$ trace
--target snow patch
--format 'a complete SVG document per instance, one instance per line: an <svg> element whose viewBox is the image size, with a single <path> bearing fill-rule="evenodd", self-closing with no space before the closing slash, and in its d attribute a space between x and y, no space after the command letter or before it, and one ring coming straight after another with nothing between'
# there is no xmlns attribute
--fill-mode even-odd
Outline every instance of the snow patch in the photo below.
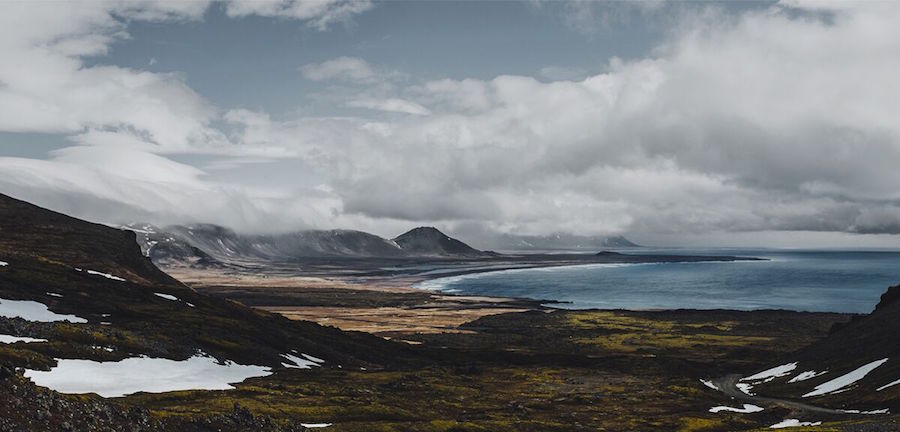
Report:
<svg viewBox="0 0 900 432"><path fill-rule="evenodd" d="M306 428L324 428L329 427L333 425L332 423L301 423L301 427L302 426Z"/></svg>
<svg viewBox="0 0 900 432"><path fill-rule="evenodd" d="M80 268L73 268L79 272L85 272L91 275L95 275L104 277L108 279L119 281L125 281L125 279L114 275L93 270L84 270Z"/></svg>
<svg viewBox="0 0 900 432"><path fill-rule="evenodd" d="M786 428L791 427L812 426L816 426L821 425L822 421L814 422L802 422L797 419L787 419L775 424L770 426L770 428L775 429Z"/></svg>
<svg viewBox="0 0 900 432"><path fill-rule="evenodd" d="M888 361L888 357L867 364L860 367L853 371L834 379L819 385L813 391L803 395L802 397L806 397L817 396L832 393L851 385L860 380L873 370Z"/></svg>
<svg viewBox="0 0 900 432"><path fill-rule="evenodd" d="M819 372L813 371L804 371L799 374L787 382L792 383L800 382L820 376L828 372L826 371Z"/></svg>
<svg viewBox="0 0 900 432"><path fill-rule="evenodd" d="M304 353L301 355L310 361L321 364L325 362L324 360Z"/></svg>
<svg viewBox="0 0 900 432"><path fill-rule="evenodd" d="M33 338L27 337L21 337L8 335L0 334L0 343L5 344L9 344L19 342L29 343L42 342L47 342L46 339Z"/></svg>
<svg viewBox="0 0 900 432"><path fill-rule="evenodd" d="M98 362L90 360L72 359L57 359L57 366L48 371L26 370L24 376L31 379L35 384L64 393L74 394L95 393L103 397L118 397L138 392L158 393L171 391L192 390L225 390L234 388L230 384L240 382L248 378L271 375L271 371L269 367L250 365L240 365L230 361L221 364L211 357L194 356L180 361L159 358L137 357L111 362Z"/></svg>
<svg viewBox="0 0 900 432"><path fill-rule="evenodd" d="M742 408L738 408L726 406L717 406L709 409L709 412L716 413L724 411L740 413L753 413L763 411L763 408L752 404L744 404Z"/></svg>
<svg viewBox="0 0 900 432"><path fill-rule="evenodd" d="M39 302L31 301L8 300L0 298L0 316L8 318L21 318L29 321L44 322L67 321L74 323L87 323L86 319L73 315L58 314L49 310L47 306Z"/></svg>
<svg viewBox="0 0 900 432"><path fill-rule="evenodd" d="M108 279L119 281L125 281L125 279L108 273L103 273L98 271L90 270L85 271L89 274L93 275L102 276Z"/></svg>
<svg viewBox="0 0 900 432"><path fill-rule="evenodd" d="M882 409L867 411L862 411L854 409L846 410L838 410L843 413L854 414L876 415L879 414L889 414L889 409L886 408Z"/></svg>
<svg viewBox="0 0 900 432"><path fill-rule="evenodd" d="M741 381L752 381L769 380L790 374L797 366L797 361L772 368L747 377L741 379Z"/></svg>
<svg viewBox="0 0 900 432"><path fill-rule="evenodd" d="M154 295L172 301L179 301L179 299L175 296L163 293L155 292Z"/></svg>
<svg viewBox="0 0 900 432"><path fill-rule="evenodd" d="M4 261L0 261L0 267L3 267L8 266L8 263Z"/></svg>
<svg viewBox="0 0 900 432"><path fill-rule="evenodd" d="M743 383L736 383L735 386L744 393L751 396L755 396L755 394L751 392L753 387L751 384Z"/></svg>
<svg viewBox="0 0 900 432"><path fill-rule="evenodd" d="M705 386L711 389L718 391L720 390L716 385L711 382L713 381L701 379L699 381Z"/></svg>
<svg viewBox="0 0 900 432"><path fill-rule="evenodd" d="M49 292L45 292L45 295L53 297L61 298L64 296L62 295L57 293Z"/></svg>
<svg viewBox="0 0 900 432"><path fill-rule="evenodd" d="M893 381L876 389L876 391L880 391L898 384L900 384L900 379Z"/></svg>
<svg viewBox="0 0 900 432"><path fill-rule="evenodd" d="M285 353L280 355L292 363L281 363L283 367L287 368L308 369L320 366L317 362L299 357L289 354ZM307 355L301 354L305 357Z"/></svg>

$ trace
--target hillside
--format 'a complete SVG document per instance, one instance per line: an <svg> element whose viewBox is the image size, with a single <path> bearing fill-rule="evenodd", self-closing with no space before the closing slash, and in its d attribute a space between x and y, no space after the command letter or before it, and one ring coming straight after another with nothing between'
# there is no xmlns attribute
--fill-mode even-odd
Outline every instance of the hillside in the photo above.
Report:
<svg viewBox="0 0 900 432"><path fill-rule="evenodd" d="M753 386L752 392L761 395L786 398L837 409L879 412L886 410L900 413L900 337L900 285L889 288L871 314L856 317L848 323L835 326L828 337L785 357L777 364L771 364L776 373L770 373L762 379L744 379L743 381Z"/></svg>
<svg viewBox="0 0 900 432"><path fill-rule="evenodd" d="M365 334L349 333L307 322L292 321L233 302L201 295L158 270L141 252L134 233L74 219L0 194L0 340L0 401L12 397L20 407L43 401L39 392L23 390L22 372L38 381L116 396L125 382L103 382L89 372L67 372L64 383L52 372L56 368L124 367L150 362L148 373L164 373L184 366L227 374L239 382L243 377L266 375L290 368L378 367L404 361L404 347ZM160 377L158 385L184 386L185 377L169 383ZM225 382L201 384L201 388L220 388ZM0 418L9 419L19 415L3 409ZM51 415L43 430L55 429ZM204 377L195 370L188 382ZM6 385L13 379L21 385Z"/></svg>

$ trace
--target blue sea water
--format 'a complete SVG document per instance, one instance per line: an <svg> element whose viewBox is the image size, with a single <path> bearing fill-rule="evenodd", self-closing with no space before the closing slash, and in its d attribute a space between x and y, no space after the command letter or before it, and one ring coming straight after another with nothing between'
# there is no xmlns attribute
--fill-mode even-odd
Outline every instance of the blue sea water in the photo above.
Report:
<svg viewBox="0 0 900 432"><path fill-rule="evenodd" d="M427 281L420 287L472 295L508 296L569 302L553 306L577 309L593 308L612 309L675 309L679 308L752 310L759 309L784 309L802 311L865 313L872 311L880 296L890 286L900 284L900 251L699 250L655 251L633 253L661 253L691 255L711 254L760 257L768 261L627 264L595 265L533 269L522 269L457 276Z"/></svg>

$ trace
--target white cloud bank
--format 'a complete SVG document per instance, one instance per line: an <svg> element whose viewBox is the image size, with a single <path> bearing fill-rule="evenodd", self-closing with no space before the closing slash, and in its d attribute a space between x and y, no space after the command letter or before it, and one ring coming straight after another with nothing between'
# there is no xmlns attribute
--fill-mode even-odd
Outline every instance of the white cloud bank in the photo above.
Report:
<svg viewBox="0 0 900 432"><path fill-rule="evenodd" d="M129 216L224 223L243 229L347 226L390 233L411 223L440 223L462 230L473 227L532 233L559 231L594 233L636 232L664 236L717 232L808 231L851 233L900 233L900 104L900 89L895 78L900 71L900 6L888 3L853 3L812 14L804 4L793 3L733 16L705 8L682 19L651 57L632 61L612 59L606 72L576 80L543 82L528 76L501 76L488 80L396 80L397 73L348 56L302 67L300 72L311 81L337 81L360 88L344 105L373 110L372 117L298 117L274 119L264 112L215 107L187 86L181 77L109 66L84 67L80 56L103 53L127 29L119 14L138 19L197 19L202 10L167 9L167 4L121 10L113 3L69 12L38 6L0 13L3 59L0 63L0 130L65 133L81 146L56 152L46 161L0 158L0 188L78 214L97 217L82 198L105 210L120 202ZM172 160L169 154L209 154L253 160L292 160L324 174L314 184L255 187L212 181L204 171ZM366 10L368 3L341 3L328 15L296 2L271 3L226 4L229 16L257 15L302 20L317 28ZM386 117L377 111L412 114Z"/></svg>

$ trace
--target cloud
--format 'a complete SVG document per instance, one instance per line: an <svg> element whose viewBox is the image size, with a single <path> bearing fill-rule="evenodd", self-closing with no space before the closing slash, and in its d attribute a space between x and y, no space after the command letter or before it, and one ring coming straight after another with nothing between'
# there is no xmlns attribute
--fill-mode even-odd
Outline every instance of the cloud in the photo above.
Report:
<svg viewBox="0 0 900 432"><path fill-rule="evenodd" d="M367 0L226 0L226 14L231 17L242 17L250 15L293 19L302 21L319 30L325 30L333 23L346 22L351 18L370 9L374 6L372 2Z"/></svg>
<svg viewBox="0 0 900 432"><path fill-rule="evenodd" d="M4 57L0 59L0 130L58 133L74 144L43 161L0 157L0 187L84 216L109 217L113 203L122 203L122 215L147 215L166 221L212 221L248 230L343 226L394 235L408 225L425 223L532 234L568 231L586 234L636 233L645 238L712 238L717 233L796 231L900 234L900 123L900 88L895 83L900 66L900 7L883 3L849 4L823 14L795 2L730 15L712 8L683 14L664 42L645 58L609 61L603 73L565 77L548 68L542 81L530 76L504 75L486 79L415 79L350 56L301 67L306 79L353 83L353 94L338 93L340 106L412 114L394 115L356 110L338 115L295 114L277 117L263 111L214 106L191 89L182 77L110 66L84 66L80 56L102 54L127 28L111 10L44 11L57 26L38 31L11 18L0 26ZM261 187L227 174L253 169L254 179L276 178ZM191 164L175 161L181 154L208 155L215 159ZM149 15L196 19L196 12L160 11ZM272 17L279 8L252 12ZM70 11L77 22L64 19Z"/></svg>
<svg viewBox="0 0 900 432"><path fill-rule="evenodd" d="M279 230L307 226L305 220L321 224L341 208L334 196L304 186L255 188L212 181L205 172L189 164L174 161L171 154L218 155L221 159L212 168L264 163L297 156L299 150L291 149L291 142L235 141L219 109L188 86L183 75L172 73L156 73L95 62L88 66L82 59L87 56L103 57L113 43L130 37L126 30L131 21L178 22L202 19L211 2L102 1L85 3L9 2L0 5L0 132L11 142L21 133L54 134L62 145L69 141L73 146L52 152L48 160L0 157L0 190L68 213L98 221L114 222L129 219L166 222L210 220L248 230L267 226ZM284 19L300 19L320 28L360 8L357 4L319 2L307 5L293 4L295 10L311 7ZM237 113L229 117L242 127L252 119ZM253 137L237 134L238 139Z"/></svg>
<svg viewBox="0 0 900 432"><path fill-rule="evenodd" d="M209 125L216 109L186 85L182 77L176 74L160 74L107 65L85 67L80 58L84 56L105 54L110 44L127 36L125 29L126 19L179 20L199 19L205 7L198 1L188 5L170 2L93 2L89 4L30 4L11 2L0 6L0 44L3 55L0 59L0 130L22 132L78 133L91 129L127 130L163 150L185 149L189 147L214 146L221 138Z"/></svg>
<svg viewBox="0 0 900 432"><path fill-rule="evenodd" d="M382 111L402 113L416 115L428 115L432 112L420 104L411 101L395 98L391 98L383 100L365 99L354 100L349 102L348 106Z"/></svg>
<svg viewBox="0 0 900 432"><path fill-rule="evenodd" d="M898 37L892 23L900 10L884 6L843 9L828 19L796 13L778 4L766 10L725 17L716 11L703 11L678 28L653 57L631 61L612 59L607 72L575 81L541 82L525 76L502 76L489 80L437 80L416 84L401 91L427 103L434 113L426 119L394 119L377 134L359 128L353 148L322 148L332 160L344 161L331 183L348 211L369 217L485 224L498 229L535 233L565 230L600 233L631 231L686 235L720 231L796 230L897 233L894 213L900 194L893 185L900 184L900 128L893 119L897 112L898 89L891 76L900 69Z"/></svg>
<svg viewBox="0 0 900 432"><path fill-rule="evenodd" d="M376 68L361 58L342 56L319 63L313 63L302 66L300 70L304 77L313 81L340 81L363 84L371 84L403 78L403 74L397 71Z"/></svg>
<svg viewBox="0 0 900 432"><path fill-rule="evenodd" d="M220 224L244 231L275 232L306 228L332 222L334 213L340 211L341 203L331 194L315 189L299 188L279 190L251 188L204 181L202 171L152 154L136 152L126 155L116 152L97 151L92 147L79 149L80 154L67 154L50 161L0 157L0 191L69 214L95 221L114 223L149 220L158 224L208 222ZM85 164L89 151L94 160Z"/></svg>

